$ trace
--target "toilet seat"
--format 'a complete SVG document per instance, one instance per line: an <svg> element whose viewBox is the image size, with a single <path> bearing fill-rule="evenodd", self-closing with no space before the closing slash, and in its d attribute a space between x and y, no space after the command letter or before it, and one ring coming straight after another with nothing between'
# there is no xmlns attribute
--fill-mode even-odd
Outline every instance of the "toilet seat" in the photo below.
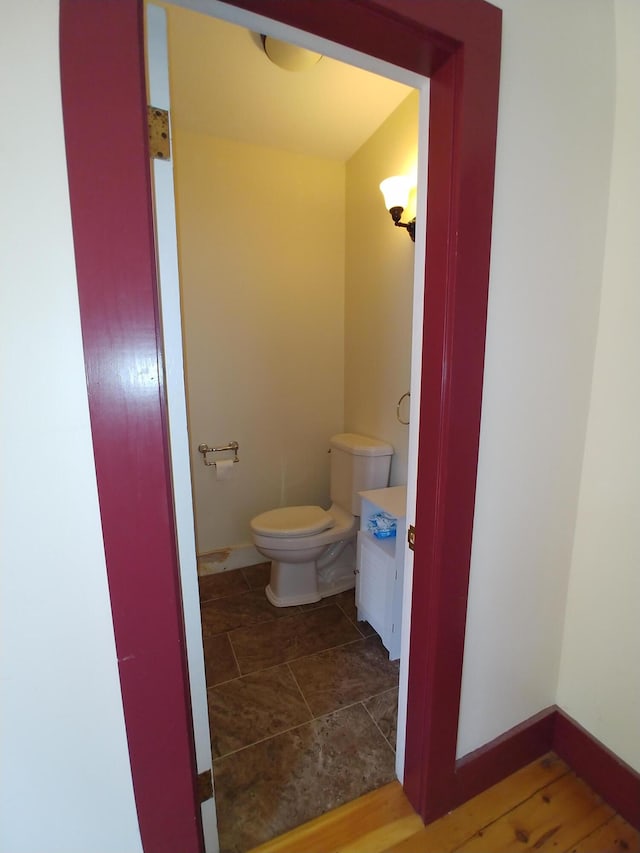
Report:
<svg viewBox="0 0 640 853"><path fill-rule="evenodd" d="M302 549L323 548L344 538L354 537L357 532L359 519L341 509L334 503L326 514L330 516L331 526L312 534L302 535L298 531L291 535L267 533L259 533L253 523L261 517L257 517L251 524L253 541L258 549L262 548L277 549L282 552L287 551L298 551ZM262 515L269 515L269 512ZM291 508L282 508L286 510Z"/></svg>
<svg viewBox="0 0 640 853"><path fill-rule="evenodd" d="M318 506L298 506L294 507L283 507L268 511L257 516L251 521L251 529L259 535L277 538L291 538L306 537L320 533L333 527L335 523L335 519L333 515Z"/></svg>

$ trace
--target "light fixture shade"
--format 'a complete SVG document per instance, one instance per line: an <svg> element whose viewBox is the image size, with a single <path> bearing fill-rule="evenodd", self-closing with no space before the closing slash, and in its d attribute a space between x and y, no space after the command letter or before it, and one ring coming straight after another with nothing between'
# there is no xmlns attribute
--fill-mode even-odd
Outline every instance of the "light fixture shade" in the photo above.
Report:
<svg viewBox="0 0 640 853"><path fill-rule="evenodd" d="M276 65L283 69L290 71L305 71L317 64L323 55L274 38L270 36L263 36L262 37L264 51L271 61Z"/></svg>
<svg viewBox="0 0 640 853"><path fill-rule="evenodd" d="M382 181L380 185L380 189L384 197L387 210L397 207L404 209L407 207L410 192L412 188L412 184L409 178L405 176L392 176Z"/></svg>

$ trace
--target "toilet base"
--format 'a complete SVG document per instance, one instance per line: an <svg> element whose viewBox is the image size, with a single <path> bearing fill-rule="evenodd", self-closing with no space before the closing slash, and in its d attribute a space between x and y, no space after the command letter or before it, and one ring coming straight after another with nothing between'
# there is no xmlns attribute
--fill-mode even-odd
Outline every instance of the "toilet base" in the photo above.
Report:
<svg viewBox="0 0 640 853"><path fill-rule="evenodd" d="M273 560L271 566L270 581L265 590L266 596L270 603L277 607L283 607L318 602L322 597L318 590L315 561L304 563L283 563Z"/></svg>
<svg viewBox="0 0 640 853"><path fill-rule="evenodd" d="M341 549L338 559L333 560L326 566L322 566L322 560L303 563L284 563L274 560L271 564L270 581L265 590L266 596L270 603L278 607L293 606L317 602L324 598L351 589L355 586L355 549L353 541L347 541Z"/></svg>

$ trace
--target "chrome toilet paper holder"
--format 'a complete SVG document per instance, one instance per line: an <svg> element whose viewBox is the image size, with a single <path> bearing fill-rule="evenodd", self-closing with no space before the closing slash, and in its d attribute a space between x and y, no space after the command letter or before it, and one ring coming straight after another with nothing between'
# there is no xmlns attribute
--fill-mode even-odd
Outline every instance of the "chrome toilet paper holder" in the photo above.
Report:
<svg viewBox="0 0 640 853"><path fill-rule="evenodd" d="M231 461L235 463L239 461L238 451L239 449L239 443L236 441L231 441L226 445L215 447L211 447L208 445L203 443L198 446L198 450L203 456L203 461L206 466L211 466L215 467L216 463L215 459L211 460L207 459L207 454L212 453L234 452L234 456Z"/></svg>

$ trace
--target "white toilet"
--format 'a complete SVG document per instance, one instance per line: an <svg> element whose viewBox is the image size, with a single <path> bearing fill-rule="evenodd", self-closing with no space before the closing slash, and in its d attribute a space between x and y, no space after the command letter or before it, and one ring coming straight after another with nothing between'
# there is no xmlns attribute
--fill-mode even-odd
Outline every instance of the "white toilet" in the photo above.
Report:
<svg viewBox="0 0 640 853"><path fill-rule="evenodd" d="M334 436L330 441L331 508L324 510L318 506L302 506L278 508L258 515L251 522L252 539L257 550L272 561L270 581L266 588L266 596L273 605L281 607L310 603L351 588L355 585L355 541L359 523L360 505L359 491L387 487L393 448L387 443L361 435L347 433Z"/></svg>

